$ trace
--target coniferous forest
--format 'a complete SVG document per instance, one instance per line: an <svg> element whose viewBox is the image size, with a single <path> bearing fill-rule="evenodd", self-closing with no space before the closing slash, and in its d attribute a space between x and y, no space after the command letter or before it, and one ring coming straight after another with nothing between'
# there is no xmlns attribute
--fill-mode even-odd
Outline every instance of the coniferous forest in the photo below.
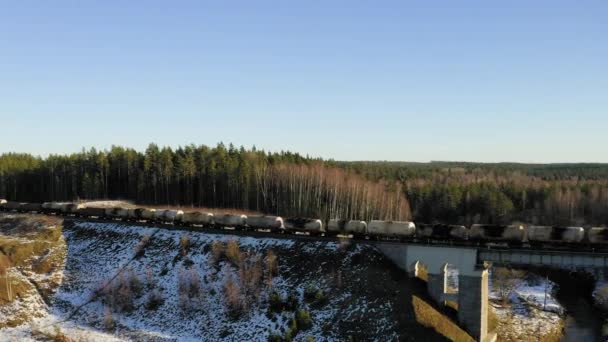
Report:
<svg viewBox="0 0 608 342"><path fill-rule="evenodd" d="M307 157L291 152L271 153L255 149L238 148L221 144L214 147L192 145L175 149L150 144L144 152L116 146L107 151L87 150L69 155L52 155L42 158L26 154L11 153L0 155L0 198L19 201L67 201L83 199L122 199L150 205L239 208L286 216L304 216L325 218L408 220L468 224L477 222L597 225L608 224L608 164L491 164L448 162L416 163L394 162L340 162Z"/></svg>

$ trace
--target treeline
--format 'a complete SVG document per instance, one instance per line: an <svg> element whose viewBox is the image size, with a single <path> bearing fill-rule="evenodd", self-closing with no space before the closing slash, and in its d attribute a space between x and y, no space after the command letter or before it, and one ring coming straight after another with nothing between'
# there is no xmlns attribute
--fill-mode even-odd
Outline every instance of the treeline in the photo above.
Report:
<svg viewBox="0 0 608 342"><path fill-rule="evenodd" d="M40 202L45 201L70 201L82 199L128 199L142 204L208 207L239 208L288 216L303 216L327 218L343 218L408 220L412 217L404 191L398 182L374 181L319 160L288 152L270 153L254 149L235 148L232 144L227 147L220 143L216 147L196 146L192 145L175 149L150 144L144 153L116 146L107 151L90 150L70 155L52 155L46 158L40 158L25 154L11 153L0 155L0 198L18 201Z"/></svg>
<svg viewBox="0 0 608 342"><path fill-rule="evenodd" d="M274 153L219 144L215 147L193 145L174 149L150 144L144 152L122 147L113 147L108 151L89 150L69 155L52 155L44 159L25 154L0 154L0 198L22 201L74 200L99 198L126 199L144 204L234 208L253 210L271 214L328 218L384 219L471 224L479 222L596 225L608 224L608 164L492 164L445 162L419 163L391 162L341 162L316 159L289 152Z"/></svg>
<svg viewBox="0 0 608 342"><path fill-rule="evenodd" d="M465 224L484 222L506 223L519 222L542 224L608 225L608 164L516 164L512 163L492 164L445 162L420 163L378 162L332 162L331 164L361 175L371 180L381 179L396 182L402 186L410 203L414 219L420 222L457 222Z"/></svg>

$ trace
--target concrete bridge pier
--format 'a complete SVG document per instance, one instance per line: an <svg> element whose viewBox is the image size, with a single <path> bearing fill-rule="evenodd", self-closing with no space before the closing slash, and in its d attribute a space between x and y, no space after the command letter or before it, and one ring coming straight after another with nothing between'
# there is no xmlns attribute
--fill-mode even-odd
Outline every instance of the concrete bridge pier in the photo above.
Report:
<svg viewBox="0 0 608 342"><path fill-rule="evenodd" d="M478 341L489 342L496 340L496 334L488 332L487 318L488 314L488 273L486 264L478 265L477 252L475 248L439 247L401 244L385 242L380 242L375 244L381 252L398 266L413 276L418 276L422 263L427 267L427 288L430 296L440 305L444 305L446 301L452 301L458 303L458 318L460 326L466 330L470 335ZM447 269L448 263L455 266L458 270L458 277L459 281L458 292L450 292L448 288L447 275Z"/></svg>
<svg viewBox="0 0 608 342"><path fill-rule="evenodd" d="M491 340L496 339L495 334L488 334L488 269L484 269L473 272L477 274L459 275L459 288L464 290L459 291L458 296L458 317L460 325L464 326L469 333L474 337L479 338L480 341Z"/></svg>

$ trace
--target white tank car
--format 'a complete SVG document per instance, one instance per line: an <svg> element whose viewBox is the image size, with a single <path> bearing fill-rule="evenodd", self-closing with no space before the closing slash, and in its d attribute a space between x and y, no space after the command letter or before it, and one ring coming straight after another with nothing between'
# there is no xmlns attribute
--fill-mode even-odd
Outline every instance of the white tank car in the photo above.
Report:
<svg viewBox="0 0 608 342"><path fill-rule="evenodd" d="M162 219L167 222L173 222L180 221L183 214L184 214L183 211L179 210L164 210L163 216Z"/></svg>
<svg viewBox="0 0 608 342"><path fill-rule="evenodd" d="M335 234L347 234L362 235L366 233L367 229L367 223L364 221L354 220L350 220L330 219L327 226L327 232Z"/></svg>
<svg viewBox="0 0 608 342"><path fill-rule="evenodd" d="M584 238L585 235L584 228L580 227L536 226L530 226L528 229L528 240L532 242L565 242L572 243L581 242Z"/></svg>
<svg viewBox="0 0 608 342"><path fill-rule="evenodd" d="M484 240L492 242L492 241L501 242L499 241L523 242L526 234L526 231L522 225L502 225L480 224L473 224L469 231L469 238L472 240Z"/></svg>
<svg viewBox="0 0 608 342"><path fill-rule="evenodd" d="M60 212L64 203L56 202L51 202L48 209L52 210L50 211Z"/></svg>
<svg viewBox="0 0 608 342"><path fill-rule="evenodd" d="M79 211L78 210L84 207L83 205L75 203L65 203L67 204L63 204L61 208L61 212L65 214L75 214Z"/></svg>
<svg viewBox="0 0 608 342"><path fill-rule="evenodd" d="M115 207L113 208L105 208L105 215L106 217L115 218L128 218L128 209L126 208L119 207Z"/></svg>
<svg viewBox="0 0 608 342"><path fill-rule="evenodd" d="M374 236L406 237L413 237L416 231L416 227L413 222L405 221L393 221L371 220L367 226L367 234Z"/></svg>
<svg viewBox="0 0 608 342"><path fill-rule="evenodd" d="M283 228L284 223L282 218L278 216L254 215L256 216L247 216L247 225L252 228L259 229L269 228L274 229L279 229Z"/></svg>
<svg viewBox="0 0 608 342"><path fill-rule="evenodd" d="M2 206L7 210L11 211L15 210L15 211L19 209L23 203L11 201L9 201Z"/></svg>
<svg viewBox="0 0 608 342"><path fill-rule="evenodd" d="M181 222L185 224L189 224L208 225L213 224L214 220L214 215L211 213L202 212L198 211L191 212L184 212L181 218Z"/></svg>
<svg viewBox="0 0 608 342"><path fill-rule="evenodd" d="M156 216L156 209L144 208L143 207L139 214L141 219L144 220L154 220Z"/></svg>
<svg viewBox="0 0 608 342"><path fill-rule="evenodd" d="M466 227L461 225L435 224L422 224L417 226L416 233L418 237L429 239L451 239L464 240L468 238L468 231Z"/></svg>
<svg viewBox="0 0 608 342"><path fill-rule="evenodd" d="M3 199L0 199L0 206L7 203L7 200Z"/></svg>
<svg viewBox="0 0 608 342"><path fill-rule="evenodd" d="M587 235L588 233L588 241L593 244L608 244L608 228L604 227L593 227L588 230Z"/></svg>
<svg viewBox="0 0 608 342"><path fill-rule="evenodd" d="M246 225L247 220L247 216L245 215L220 214L214 216L214 221L216 225L223 227L241 227Z"/></svg>
<svg viewBox="0 0 608 342"><path fill-rule="evenodd" d="M325 231L323 223L320 219L300 218L289 218L284 220L284 226L286 231L297 232L306 232L316 234L324 233Z"/></svg>

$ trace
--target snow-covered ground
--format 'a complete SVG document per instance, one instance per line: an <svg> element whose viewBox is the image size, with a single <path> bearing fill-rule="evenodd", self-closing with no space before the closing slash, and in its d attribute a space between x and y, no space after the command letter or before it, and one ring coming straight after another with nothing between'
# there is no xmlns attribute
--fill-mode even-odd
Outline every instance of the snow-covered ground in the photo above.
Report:
<svg viewBox="0 0 608 342"><path fill-rule="evenodd" d="M301 242L285 239L259 238L218 235L127 225L120 223L101 223L77 221L63 231L68 247L63 283L54 296L50 308L43 302L33 303L37 317L31 323L0 331L3 340L33 340L32 332L42 332L48 334L59 331L73 338L94 341L122 340L239 341L266 341L271 333L283 334L294 314L288 310L278 314L268 314L268 294L271 289L285 296L294 292L298 298L300 308L308 310L313 318L312 328L299 333L294 340L302 341L310 335L318 341L341 340L339 324L361 321L366 317L375 317L369 325L353 326L353 332L359 329L368 336L382 336L388 339L398 339L397 323L393 317L393 297L382 300L368 298L366 293L356 295L349 290L351 285L357 292L358 283L362 285L365 265L352 265L352 259L371 251L370 247L357 245L345 252L337 253L344 247L334 242ZM265 256L269 249L279 254L279 274L272 279L272 285L262 290L259 299L251 302L246 314L238 319L233 319L227 312L224 287L228 279L238 279L240 271L226 260L215 262L210 247L213 241L225 242L236 240L244 254ZM127 312L111 311L116 330L108 331L105 322L110 311L100 299L96 299L93 292L119 272L133 274L141 281L144 291L135 297L133 310ZM180 273L192 271L201 279L203 298L193 300L195 309L189 311L180 306L179 281ZM324 305L314 305L304 300L304 289L310 284L328 292L328 303ZM161 293L164 303L155 310L146 309L148 294L153 288ZM136 247L144 236L152 236L143 256L134 259ZM186 256L180 255L180 240L184 235L188 235L190 248ZM348 285L342 285L341 267L348 267L355 279L348 279ZM341 286L341 291L329 293L333 289ZM288 261L296 257L299 262ZM373 261L373 254L366 262Z"/></svg>
<svg viewBox="0 0 608 342"><path fill-rule="evenodd" d="M512 287L505 306L502 302L501 290L498 284L492 282L492 277L490 277L490 294L491 304L499 322L497 329L499 336L507 340L518 340L528 336L543 336L561 329L563 324L564 309L554 297L557 287L555 283L545 278L532 273L528 273L519 278L511 280L508 286Z"/></svg>

